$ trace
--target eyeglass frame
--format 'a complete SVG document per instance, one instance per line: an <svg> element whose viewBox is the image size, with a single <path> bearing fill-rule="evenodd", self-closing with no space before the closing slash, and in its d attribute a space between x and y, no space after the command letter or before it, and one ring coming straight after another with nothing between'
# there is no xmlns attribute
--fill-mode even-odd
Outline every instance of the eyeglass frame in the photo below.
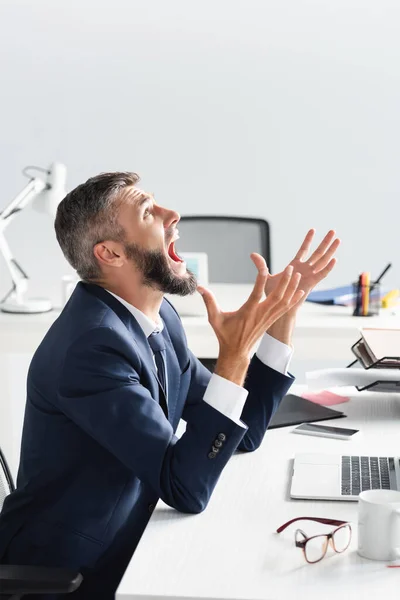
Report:
<svg viewBox="0 0 400 600"><path fill-rule="evenodd" d="M285 523L276 530L276 533L280 533L293 523L297 521L304 520L312 521L328 525L337 526L334 530L328 533L323 533L308 537L302 529L296 529L295 534L295 546L301 548L305 559L308 564L315 564L321 561L326 555L330 542L334 551L339 554L345 552L348 548L351 542L352 536L352 529L350 523L347 521L323 518L305 517L297 517ZM306 546L307 542L318 537L326 537L326 542L323 554L317 561L308 561L306 553ZM349 542L343 550L339 551L336 549L333 535L339 530L345 526L349 528ZM298 532L304 536L304 540L300 542L297 538Z"/></svg>

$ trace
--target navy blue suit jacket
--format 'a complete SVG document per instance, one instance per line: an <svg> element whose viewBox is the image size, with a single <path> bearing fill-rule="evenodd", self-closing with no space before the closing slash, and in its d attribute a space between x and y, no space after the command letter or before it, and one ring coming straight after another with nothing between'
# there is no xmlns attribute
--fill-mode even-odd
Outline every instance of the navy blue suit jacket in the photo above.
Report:
<svg viewBox="0 0 400 600"><path fill-rule="evenodd" d="M268 368L253 356L246 381L249 394L242 417L248 429L241 427L202 400L211 375L189 350L179 316L168 301L163 301L160 313L165 325L162 334L166 341L169 385L167 417L160 406L160 390L151 350L144 333L131 313L115 298L99 286L79 283L64 310L50 329L33 357L28 375L27 398L17 490L6 499L0 518L0 560L23 564L73 567L84 571L101 567L103 573L115 569L117 564L125 568L143 532L155 504L159 498L181 512L200 513L206 506L223 468L235 450L252 451L260 445L272 415L294 379ZM179 440L174 433L181 417L188 422L186 432ZM224 441L217 455L209 454L218 436Z"/></svg>

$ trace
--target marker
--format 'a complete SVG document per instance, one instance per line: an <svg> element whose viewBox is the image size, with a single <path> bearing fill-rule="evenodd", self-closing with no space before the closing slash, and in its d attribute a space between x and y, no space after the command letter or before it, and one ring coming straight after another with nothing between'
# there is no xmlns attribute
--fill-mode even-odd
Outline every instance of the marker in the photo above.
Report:
<svg viewBox="0 0 400 600"><path fill-rule="evenodd" d="M383 297L381 302L382 308L389 308L393 306L397 305L397 302L400 295L400 290L398 289L394 289L389 292Z"/></svg>
<svg viewBox="0 0 400 600"><path fill-rule="evenodd" d="M370 273L366 272L364 273L363 290L364 295L363 297L363 301L362 312L363 316L368 316L369 311L369 307L370 285Z"/></svg>
<svg viewBox="0 0 400 600"><path fill-rule="evenodd" d="M364 316L365 299L366 289L366 272L362 272L360 278L361 276L361 297L360 316Z"/></svg>

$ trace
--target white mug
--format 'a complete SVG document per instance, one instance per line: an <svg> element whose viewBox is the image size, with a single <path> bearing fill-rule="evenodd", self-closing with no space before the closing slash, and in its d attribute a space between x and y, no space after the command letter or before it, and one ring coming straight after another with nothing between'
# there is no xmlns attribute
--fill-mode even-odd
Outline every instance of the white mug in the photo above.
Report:
<svg viewBox="0 0 400 600"><path fill-rule="evenodd" d="M392 490L369 490L360 493L359 498L358 529L358 553L363 557L374 560L389 561L400 559L400 492Z"/></svg>

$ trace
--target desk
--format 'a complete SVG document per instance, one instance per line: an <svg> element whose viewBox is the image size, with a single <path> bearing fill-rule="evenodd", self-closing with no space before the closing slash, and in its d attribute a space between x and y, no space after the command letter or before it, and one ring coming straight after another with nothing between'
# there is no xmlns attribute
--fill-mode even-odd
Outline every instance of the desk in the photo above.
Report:
<svg viewBox="0 0 400 600"><path fill-rule="evenodd" d="M399 320L398 316L394 317L391 310L383 311L379 317L352 317L352 310L348 307L318 305L306 302L299 312L293 340L296 360L302 362L307 362L308 368L322 368L326 366L339 366L332 363L339 361L343 367L354 358L351 352L351 347L359 337L359 329L366 326L371 327L395 327ZM188 338L189 346L198 357L205 358L215 358L218 354L218 342L205 316L199 317L183 316L182 320ZM210 286L223 310L235 310L247 299L252 289L252 285L237 285L215 284ZM186 298L177 298L175 306L185 308ZM198 298L197 306L201 309L202 298ZM298 368L293 367L293 371L297 373ZM187 299L192 302L192 297Z"/></svg>
<svg viewBox="0 0 400 600"><path fill-rule="evenodd" d="M260 449L251 454L237 454L230 460L221 477L205 512L199 515L182 515L159 502L118 590L117 600L140 600L164 598L206 600L215 599L284 600L300 596L311 600L398 599L400 592L400 573L398 569L386 569L386 564L363 559L357 555L357 526L353 527L352 545L344 554L338 555L329 550L326 558L318 564L307 565L300 549L294 547L294 525L279 535L273 533L279 525L297 516L322 516L357 522L357 502L326 502L289 500L289 487L292 459L296 452L359 453L399 455L400 395L352 392L354 396L349 403L338 406L348 415L339 425L362 429L357 439L346 441L295 435L287 428L268 431ZM298 525L310 534L326 531L325 526L304 522Z"/></svg>
<svg viewBox="0 0 400 600"><path fill-rule="evenodd" d="M11 469L15 476L19 458L19 447L25 402L25 388L26 374L31 356L38 346L51 325L59 315L59 311L35 315L13 315L0 312L0 380L3 394L0 398L0 414L5 418L0 420L0 442L9 459ZM298 382L304 382L306 370L329 367L345 366L354 358L349 348L358 339L360 326L394 327L399 319L384 312L382 316L369 318L351 317L349 308L341 307L317 305L306 303L300 310L294 337L295 354L290 369L296 376ZM214 333L205 316L201 317L184 317L182 319L187 336L189 346L196 356L203 358L215 358L218 353L218 344ZM212 284L211 288L214 292L221 307L225 310L237 309L249 296L252 285L242 285ZM176 298L176 307L184 307L185 298ZM196 293L198 309L204 307L202 298ZM195 297L187 299L196 301Z"/></svg>
<svg viewBox="0 0 400 600"><path fill-rule="evenodd" d="M306 303L300 311L294 337L295 353L296 360L308 362L309 367L314 368L313 361L331 361L342 361L343 366L353 358L349 348L358 338L358 330L362 326L394 327L399 318L394 318L389 310L380 317L365 318L352 317L350 308L318 305ZM0 353L33 353L49 328L58 315L59 311L35 315L12 315L0 312ZM196 317L184 316L182 320L187 336L189 346L196 356L203 358L215 358L218 354L218 344L213 331L207 320L204 309L204 316ZM209 287L213 290L221 307L225 310L236 310L249 296L252 285L243 285L214 284ZM178 309L185 306L185 301L196 301L195 297L187 298L172 298ZM197 293L197 307L203 308L203 301Z"/></svg>

